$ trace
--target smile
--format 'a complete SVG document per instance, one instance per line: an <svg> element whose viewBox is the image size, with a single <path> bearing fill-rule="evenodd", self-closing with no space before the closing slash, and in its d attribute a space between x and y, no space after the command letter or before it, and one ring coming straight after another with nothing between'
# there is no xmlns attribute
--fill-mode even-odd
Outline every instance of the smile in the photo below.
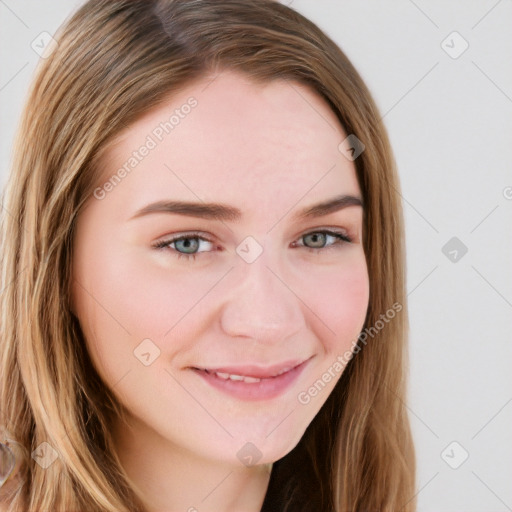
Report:
<svg viewBox="0 0 512 512"><path fill-rule="evenodd" d="M223 372L207 370L205 369L204 371L217 377L224 380L228 380L228 379L236 381L242 381L248 383L255 383L260 382L264 379L272 379L277 377L287 372L294 367L289 367L284 369L275 375L268 377L257 377L242 375L232 374Z"/></svg>
<svg viewBox="0 0 512 512"><path fill-rule="evenodd" d="M299 362L289 363L265 369L258 369L252 366L240 367L236 369L212 369L190 368L208 385L230 396L244 400L269 400L278 397L292 386L312 358Z"/></svg>

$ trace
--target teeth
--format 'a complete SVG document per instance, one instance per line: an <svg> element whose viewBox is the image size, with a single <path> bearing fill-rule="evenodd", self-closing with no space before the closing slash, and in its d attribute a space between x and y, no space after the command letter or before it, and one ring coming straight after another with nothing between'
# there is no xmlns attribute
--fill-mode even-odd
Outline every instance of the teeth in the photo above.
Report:
<svg viewBox="0 0 512 512"><path fill-rule="evenodd" d="M229 374L229 379L237 381L242 381L244 380L244 376Z"/></svg>
<svg viewBox="0 0 512 512"><path fill-rule="evenodd" d="M261 380L260 378L248 377L244 377L244 382L249 383L253 383L260 382Z"/></svg>
<svg viewBox="0 0 512 512"><path fill-rule="evenodd" d="M261 379L247 376L242 376L219 372L213 372L216 376L224 380L243 381L247 383L256 383L261 381Z"/></svg>
<svg viewBox="0 0 512 512"><path fill-rule="evenodd" d="M256 383L261 381L263 379L253 377L237 375L235 374L231 374L220 372L213 372L206 369L207 373L215 374L218 378L225 380L242 381L248 383ZM289 367L284 369L275 375L268 378L276 377L285 373L292 369L294 367Z"/></svg>

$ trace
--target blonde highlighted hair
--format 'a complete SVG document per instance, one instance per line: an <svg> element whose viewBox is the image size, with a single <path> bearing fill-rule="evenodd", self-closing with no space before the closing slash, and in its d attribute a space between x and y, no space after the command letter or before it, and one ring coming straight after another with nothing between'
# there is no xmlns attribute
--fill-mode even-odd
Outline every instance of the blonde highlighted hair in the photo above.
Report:
<svg viewBox="0 0 512 512"><path fill-rule="evenodd" d="M150 109L162 103L174 92L215 70L237 70L259 82L284 79L308 85L325 99L345 130L362 141L366 149L354 162L364 202L364 247L370 279L370 297L365 329L372 328L393 304L401 304L401 311L350 360L339 382L295 449L274 464L264 510L335 512L415 512L415 455L406 407L407 357L407 319L403 222L398 179L388 137L375 104L365 84L341 49L313 23L279 2L263 0L89 0L55 34L59 46L39 65L18 129L11 172L4 192L1 223L0 442L9 439L18 456L19 468L0 491L0 500L9 512L145 512L113 448L110 426L114 417L122 417L123 409L92 366L78 321L69 309L73 234L78 213L93 191L101 171L98 162L117 134ZM46 469L31 454L45 441L59 457Z"/></svg>

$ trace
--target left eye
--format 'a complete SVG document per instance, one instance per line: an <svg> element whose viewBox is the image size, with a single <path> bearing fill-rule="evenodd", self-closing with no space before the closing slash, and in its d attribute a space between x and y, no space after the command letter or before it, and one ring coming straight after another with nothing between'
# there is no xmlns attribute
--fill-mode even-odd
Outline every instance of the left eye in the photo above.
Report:
<svg viewBox="0 0 512 512"><path fill-rule="evenodd" d="M309 239L314 245L317 244L321 246L311 247L306 247L306 248L314 251L324 249L324 248L329 249L335 246L341 245L344 243L348 243L352 242L351 238L345 234L332 231L325 231L317 231L311 232L302 236L301 239ZM328 237L335 240L335 242L329 245L325 245Z"/></svg>
<svg viewBox="0 0 512 512"><path fill-rule="evenodd" d="M209 252L208 250L198 251L201 241L212 245L214 243L195 232L190 234L178 236L173 238L157 242L152 246L157 249L171 249L176 255L178 259L182 257L194 260L199 252ZM352 239L345 233L326 230L307 233L298 240L306 240L308 244L313 244L313 247L307 245L294 243L296 247L303 247L314 252L335 248L346 243L351 243ZM329 238L334 239L334 243L326 244ZM174 243L175 247L171 247Z"/></svg>

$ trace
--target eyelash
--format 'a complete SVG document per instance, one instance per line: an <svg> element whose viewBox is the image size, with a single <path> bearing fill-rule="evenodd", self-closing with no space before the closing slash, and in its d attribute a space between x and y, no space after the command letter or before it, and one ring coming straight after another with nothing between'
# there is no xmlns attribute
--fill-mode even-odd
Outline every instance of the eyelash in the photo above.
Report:
<svg viewBox="0 0 512 512"><path fill-rule="evenodd" d="M177 254L175 256L179 259L183 257L187 260L194 261L199 253L185 254L168 246L173 243L183 240L192 239L197 239L212 243L212 241L200 235L200 233L190 233L186 235L182 235L169 239L157 242L152 245L152 247L160 250L169 249ZM327 230L318 230L306 233L299 238L301 239L312 234L322 234L329 235L337 239L337 241L331 245L326 247L316 248L307 247L303 245L298 246L303 247L309 251L317 254L322 251L333 249L340 245L353 242L352 238L342 232Z"/></svg>

